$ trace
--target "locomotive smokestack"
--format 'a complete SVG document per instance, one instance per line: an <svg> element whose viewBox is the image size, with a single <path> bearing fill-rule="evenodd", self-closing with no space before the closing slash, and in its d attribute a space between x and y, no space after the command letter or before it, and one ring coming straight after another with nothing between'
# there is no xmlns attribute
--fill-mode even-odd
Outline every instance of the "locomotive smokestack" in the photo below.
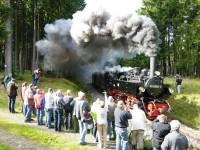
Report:
<svg viewBox="0 0 200 150"><path fill-rule="evenodd" d="M150 56L150 77L151 79L154 75L155 65L155 56Z"/></svg>

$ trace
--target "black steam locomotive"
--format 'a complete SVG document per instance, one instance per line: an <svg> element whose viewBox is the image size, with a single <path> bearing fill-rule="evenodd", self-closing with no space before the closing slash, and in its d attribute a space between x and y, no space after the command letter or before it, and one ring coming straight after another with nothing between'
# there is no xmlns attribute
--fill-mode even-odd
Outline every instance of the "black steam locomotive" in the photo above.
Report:
<svg viewBox="0 0 200 150"><path fill-rule="evenodd" d="M149 119L153 119L159 115L161 111L166 111L170 107L168 102L167 101L168 98L171 92L169 87L163 83L163 79L160 75L159 72L156 71L153 76L149 76L149 71L146 69L141 69L137 67L130 69L127 71L118 71L120 70L110 71L109 70L102 72L97 72L93 74L92 79L92 83L95 88L102 91L106 90L108 94L108 95L113 96L113 97L116 101L120 99L123 100L126 104L131 105L132 102L136 99L140 101L141 101L142 107L143 109L146 113Z"/></svg>

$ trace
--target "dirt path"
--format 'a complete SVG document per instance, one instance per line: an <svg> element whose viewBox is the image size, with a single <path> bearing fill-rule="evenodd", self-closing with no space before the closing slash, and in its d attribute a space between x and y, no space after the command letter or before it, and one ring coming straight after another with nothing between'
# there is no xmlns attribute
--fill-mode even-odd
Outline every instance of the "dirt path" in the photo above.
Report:
<svg viewBox="0 0 200 150"><path fill-rule="evenodd" d="M69 137L75 141L79 141L79 134L77 133L71 133L64 131L63 130L63 134L55 132L54 129L48 129L44 126L37 126L36 120L30 123L24 123L24 118L22 114L21 113L11 114L7 112L5 112L5 110L0 109L0 114L1 118L8 119L6 120L11 120L11 121L16 123L17 124L25 125L40 129L46 132L49 132L59 136L68 137ZM14 147L16 147L17 143L22 140L17 136L15 135L11 136L7 136L14 139L11 141L13 142L5 142L8 140L2 141L2 142L6 144L10 145ZM31 147L25 150L32 150L31 145L35 146L36 146L36 147L35 150L43 150L42 148L38 147L37 149L37 145L32 141L32 145L31 143L31 140L23 139L22 137L23 144L24 142L25 147L28 147L29 144L30 146ZM86 141L92 145L94 146L94 144L96 145L92 136L90 134L86 136ZM6 136L6 134L10 135L10 134L2 129L0 129L0 137L2 133L3 134ZM0 140L1 142L1 137ZM48 149L47 147L46 149ZM3 131L5 132L2 132Z"/></svg>
<svg viewBox="0 0 200 150"><path fill-rule="evenodd" d="M1 140L3 144L4 143L13 147L20 150L44 150L48 149L43 146L43 147L35 143L34 141L30 140L11 134L8 132L0 128L0 142ZM50 132L56 135L64 137L68 137L69 138L74 140L72 141L79 141L79 133L75 133L64 131L61 132L63 133L58 133L53 130L55 129L48 129L44 126L37 126L36 120L30 123L24 123L24 118L22 114L20 113L10 114L12 113L7 112L4 110L0 109L0 114L1 118L6 118L4 119L10 120L16 123L17 124L32 126L32 127L40 129L48 133L49 132ZM97 148L94 137L90 134L87 134L86 138L86 142L87 140L89 146L94 147L95 150ZM112 150L115 149L115 142L111 141L113 142L108 143L108 150ZM6 137L5 139L3 138ZM78 142L77 143L78 145Z"/></svg>

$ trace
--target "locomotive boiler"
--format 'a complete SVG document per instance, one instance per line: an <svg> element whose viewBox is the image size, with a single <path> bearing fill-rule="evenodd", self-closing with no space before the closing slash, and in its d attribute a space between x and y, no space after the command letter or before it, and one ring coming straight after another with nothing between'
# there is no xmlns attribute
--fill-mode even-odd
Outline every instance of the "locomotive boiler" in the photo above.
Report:
<svg viewBox="0 0 200 150"><path fill-rule="evenodd" d="M159 72L157 71L154 72L155 60L155 58L151 58L150 61L150 70L146 69L142 69L138 67L131 68L125 69L119 67L113 68L108 68L101 72L97 72L92 75L92 83L95 88L101 91L107 91L108 95L113 97L116 101L118 100L122 100L126 103L125 104L131 107L133 103L136 99L140 101L141 105L141 107L145 112L148 118L151 120L155 119L161 112L166 111L170 108L170 106L167 100L169 97L171 91L169 87L165 84L164 83L164 78L160 76Z"/></svg>

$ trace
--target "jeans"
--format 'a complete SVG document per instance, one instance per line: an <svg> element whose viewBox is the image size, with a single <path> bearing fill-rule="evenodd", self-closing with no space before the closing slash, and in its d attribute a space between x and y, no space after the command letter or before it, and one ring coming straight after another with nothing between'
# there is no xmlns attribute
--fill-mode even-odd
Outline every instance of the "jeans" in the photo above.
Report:
<svg viewBox="0 0 200 150"><path fill-rule="evenodd" d="M42 125L43 121L43 114L44 110L42 109L36 109L37 119L37 123L38 125Z"/></svg>
<svg viewBox="0 0 200 150"><path fill-rule="evenodd" d="M23 103L23 113L25 117L27 112L28 108L28 105L24 105Z"/></svg>
<svg viewBox="0 0 200 150"><path fill-rule="evenodd" d="M181 92L181 85L177 85L177 91L179 95Z"/></svg>
<svg viewBox="0 0 200 150"><path fill-rule="evenodd" d="M33 110L33 106L31 105L26 105L26 109L27 109L25 116L25 121L31 121L31 115Z"/></svg>
<svg viewBox="0 0 200 150"><path fill-rule="evenodd" d="M114 139L116 138L115 126L115 122L108 119L107 122L107 126L108 124L107 129L107 137L109 137L110 138L112 134L111 133L112 130ZM112 124L112 128L111 126Z"/></svg>
<svg viewBox="0 0 200 150"><path fill-rule="evenodd" d="M123 128L115 127L116 135L116 150L128 150L128 132L127 128Z"/></svg>
<svg viewBox="0 0 200 150"><path fill-rule="evenodd" d="M73 129L72 116L72 114L74 113L70 112L65 111L65 117L64 121L66 129L66 130L70 129Z"/></svg>
<svg viewBox="0 0 200 150"><path fill-rule="evenodd" d="M9 96L9 103L8 101L9 112L14 113L15 111L15 101L16 97L14 96Z"/></svg>
<svg viewBox="0 0 200 150"><path fill-rule="evenodd" d="M46 109L46 125L49 129L50 128L52 127L51 123L51 119L53 115L53 108L48 108L50 109Z"/></svg>
<svg viewBox="0 0 200 150"><path fill-rule="evenodd" d="M85 143L85 137L87 133L87 123L83 122L80 120L78 120L79 126L80 139L80 143Z"/></svg>
<svg viewBox="0 0 200 150"><path fill-rule="evenodd" d="M61 131L62 121L62 117L63 113L62 109L54 109L54 119L55 127L55 131Z"/></svg>

